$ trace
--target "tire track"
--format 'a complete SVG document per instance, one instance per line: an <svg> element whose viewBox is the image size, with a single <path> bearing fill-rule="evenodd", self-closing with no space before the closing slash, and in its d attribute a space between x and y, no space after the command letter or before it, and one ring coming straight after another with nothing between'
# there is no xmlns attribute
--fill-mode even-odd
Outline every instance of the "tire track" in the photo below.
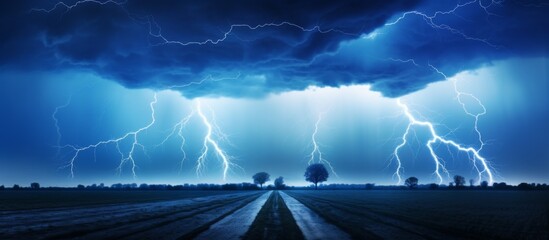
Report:
<svg viewBox="0 0 549 240"><path fill-rule="evenodd" d="M313 211L282 191L281 195L292 214L296 220L297 224L303 233L306 239L336 239L343 240L350 239L350 236L334 225L327 222Z"/></svg>
<svg viewBox="0 0 549 240"><path fill-rule="evenodd" d="M243 239L269 239L267 240L276 239L299 239L297 240L305 239L301 230L300 229L282 197L280 195L279 191L274 191L264 205L255 218L254 222L246 233Z"/></svg>
<svg viewBox="0 0 549 240"><path fill-rule="evenodd" d="M210 226L203 231L202 233L198 232L195 234L189 234L181 237L180 239L188 239L192 238L201 239L240 239L248 230L258 214L265 205L267 200L272 193L272 190L260 196L259 198L243 207L230 213L214 222L212 221Z"/></svg>

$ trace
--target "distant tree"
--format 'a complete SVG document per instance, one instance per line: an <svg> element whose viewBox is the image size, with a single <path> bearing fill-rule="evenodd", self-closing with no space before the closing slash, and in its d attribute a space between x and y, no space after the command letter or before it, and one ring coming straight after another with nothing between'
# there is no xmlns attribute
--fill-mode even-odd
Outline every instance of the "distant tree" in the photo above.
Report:
<svg viewBox="0 0 549 240"><path fill-rule="evenodd" d="M36 182L34 182L30 184L31 189L39 189L40 188L40 184Z"/></svg>
<svg viewBox="0 0 549 240"><path fill-rule="evenodd" d="M14 184L12 188L12 189L16 190L20 189L20 186L18 184Z"/></svg>
<svg viewBox="0 0 549 240"><path fill-rule="evenodd" d="M256 184L248 183L242 183L242 189L245 190L257 190L258 188Z"/></svg>
<svg viewBox="0 0 549 240"><path fill-rule="evenodd" d="M85 186L81 184L78 184L77 187L77 189L85 189Z"/></svg>
<svg viewBox="0 0 549 240"><path fill-rule="evenodd" d="M228 183L221 186L222 191L223 190L236 190L238 189L238 185L233 183Z"/></svg>
<svg viewBox="0 0 549 240"><path fill-rule="evenodd" d="M139 189L149 189L149 185L145 183L143 183L139 185Z"/></svg>
<svg viewBox="0 0 549 240"><path fill-rule="evenodd" d="M329 176L328 172L324 166L323 164L312 164L308 166L304 175L306 180L307 181L311 182L315 185L315 189L317 189L318 182L322 182L327 181L327 180Z"/></svg>
<svg viewBox="0 0 549 240"><path fill-rule="evenodd" d="M522 190L526 190L531 189L531 186L527 183L523 183L525 182L521 183L517 186L518 188L518 189Z"/></svg>
<svg viewBox="0 0 549 240"><path fill-rule="evenodd" d="M278 189L284 189L285 186L284 181L282 176L281 176L277 178L276 178L274 182L275 188Z"/></svg>
<svg viewBox="0 0 549 240"><path fill-rule="evenodd" d="M105 187L104 183L100 183L98 186L98 188L102 188L100 189L104 188L105 188Z"/></svg>
<svg viewBox="0 0 549 240"><path fill-rule="evenodd" d="M254 181L255 184L259 184L260 186L261 189L262 187L262 186L265 182L270 181L270 175L268 173L264 172L260 172L258 173L257 173L252 177Z"/></svg>
<svg viewBox="0 0 549 240"><path fill-rule="evenodd" d="M473 187L474 185L474 180L472 179L469 180L470 187Z"/></svg>
<svg viewBox="0 0 549 240"><path fill-rule="evenodd" d="M0 190L4 190L5 188L5 186L4 185L0 185Z"/></svg>
<svg viewBox="0 0 549 240"><path fill-rule="evenodd" d="M486 189L488 186L488 182L486 181L482 181L480 184L481 188Z"/></svg>
<svg viewBox="0 0 549 240"><path fill-rule="evenodd" d="M365 189L370 190L374 189L375 185L375 183L368 183L366 184L365 185Z"/></svg>
<svg viewBox="0 0 549 240"><path fill-rule="evenodd" d="M418 178L414 177L410 177L405 180L405 185L409 187L411 189L416 188L418 184Z"/></svg>
<svg viewBox="0 0 549 240"><path fill-rule="evenodd" d="M504 182L500 182L502 183L494 183L493 186L494 189L505 189L507 188L507 184Z"/></svg>
<svg viewBox="0 0 549 240"><path fill-rule="evenodd" d="M430 184L429 185L429 189L434 190L439 188L439 185L436 183L432 183Z"/></svg>
<svg viewBox="0 0 549 240"><path fill-rule="evenodd" d="M455 175L454 178L454 182L456 187L462 187L464 186L466 181L464 177L459 175Z"/></svg>

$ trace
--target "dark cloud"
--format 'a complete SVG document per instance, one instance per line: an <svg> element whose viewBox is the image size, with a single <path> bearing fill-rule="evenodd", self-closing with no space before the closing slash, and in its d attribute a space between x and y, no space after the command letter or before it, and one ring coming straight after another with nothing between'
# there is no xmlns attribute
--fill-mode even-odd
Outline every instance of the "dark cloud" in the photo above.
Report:
<svg viewBox="0 0 549 240"><path fill-rule="evenodd" d="M422 89L426 84L442 79L427 64L432 64L450 76L462 70L473 69L494 60L511 57L547 55L549 17L545 17L548 6L522 1L488 5L487 1L475 2L458 9L453 14L438 14L433 21L439 28L429 25L428 19L419 15L409 14L397 24L383 27L385 23L393 21L405 11L417 10L431 16L438 10L447 11L457 4L448 2L384 1L203 1L129 1L123 4L88 2L81 2L70 9L42 1L34 2L3 2L1 10L0 63L4 68L52 70L56 71L79 69L93 70L104 77L119 82L129 87L165 88L178 85L184 95L190 97L209 95L244 97L256 97L275 92L304 89L308 86L334 86L369 83L384 95L394 97ZM267 23L277 24L251 29L247 27L234 27L229 35L223 36L235 24L246 24L254 28ZM371 40L362 38L375 30L380 34ZM30 10L34 8L54 9L50 12ZM208 79L201 84L193 84L203 79ZM184 44L194 42L205 44Z"/></svg>

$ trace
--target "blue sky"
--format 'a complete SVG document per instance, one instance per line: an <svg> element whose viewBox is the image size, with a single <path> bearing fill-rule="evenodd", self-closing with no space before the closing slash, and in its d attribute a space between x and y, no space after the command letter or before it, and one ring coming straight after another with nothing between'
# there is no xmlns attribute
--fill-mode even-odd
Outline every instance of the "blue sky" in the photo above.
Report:
<svg viewBox="0 0 549 240"><path fill-rule="evenodd" d="M323 156L335 168L328 182L396 184L394 150L401 142L409 120L397 103L397 99L406 104L416 118L433 123L438 134L465 146L479 150L480 142L474 127L474 118L466 114L459 102L454 87L477 98L486 107L486 114L479 117L478 128L486 145L478 152L489 162L494 181L521 182L548 182L549 147L546 139L549 103L547 33L544 28L549 20L542 15L548 6L513 2L496 3L484 1L457 2L409 1L386 1L382 3L348 2L287 3L275 2L254 3L238 8L207 1L184 3L130 1L126 3L85 1L60 4L30 1L21 3L5 3L3 18L19 19L15 25L3 23L0 27L5 33L1 38L3 55L0 59L0 105L3 110L0 141L0 185L38 181L47 185L71 186L80 183L149 182L153 183L248 182L257 171L268 171L273 177L284 176L289 184L304 185L303 174L314 146L311 135L321 114L315 139ZM414 127L406 145L399 150L402 177L417 176L422 183L437 182L434 160L425 145L430 136L427 128ZM476 169L467 155L435 143L434 148L450 175L459 174L477 180ZM208 140L203 168L197 169L208 129L198 112L198 102L206 120L213 124L211 139L223 150L230 164L226 174L222 159ZM123 136L151 124L137 134L138 144L132 145L133 137L80 152L70 165L76 149ZM193 115L182 130L186 159L182 162L181 139L177 132L165 141L176 124L193 111ZM480 104L468 95L461 99L469 113L482 111ZM130 158L119 167L121 159L127 158L132 146L134 167ZM180 13L190 9L197 11L183 17ZM151 114L155 93L154 122Z"/></svg>

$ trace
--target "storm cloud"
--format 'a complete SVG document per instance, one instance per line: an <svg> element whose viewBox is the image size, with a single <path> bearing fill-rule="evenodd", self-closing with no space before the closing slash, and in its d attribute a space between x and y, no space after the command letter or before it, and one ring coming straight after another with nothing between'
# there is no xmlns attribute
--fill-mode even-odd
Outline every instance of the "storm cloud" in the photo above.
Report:
<svg viewBox="0 0 549 240"><path fill-rule="evenodd" d="M497 3L486 1L457 2L443 1L217 1L129 1L125 2L107 1L75 1L58 4L42 1L14 1L1 3L0 69L47 71L81 70L94 72L102 77L132 88L177 89L186 97L215 96L246 97L260 97L272 93L304 89L310 86L338 86L356 84L371 84L373 89L389 97L398 97L421 89L431 82L444 80L430 65L450 76L464 70L475 69L496 60L514 57L547 56L549 18L546 13L549 7L542 2L512 1Z"/></svg>

